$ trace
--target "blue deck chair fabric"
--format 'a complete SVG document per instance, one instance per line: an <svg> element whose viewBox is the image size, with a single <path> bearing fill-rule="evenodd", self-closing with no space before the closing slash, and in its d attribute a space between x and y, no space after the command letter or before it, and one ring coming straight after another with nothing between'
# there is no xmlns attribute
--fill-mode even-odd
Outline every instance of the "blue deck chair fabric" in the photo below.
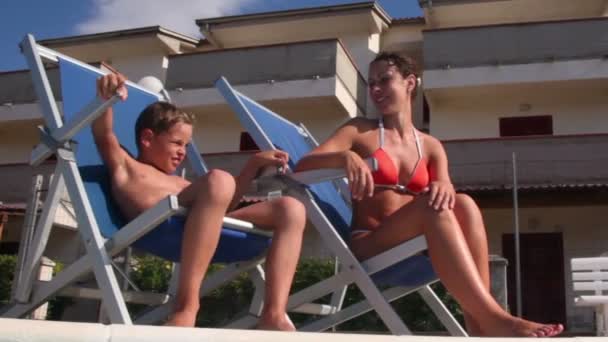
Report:
<svg viewBox="0 0 608 342"><path fill-rule="evenodd" d="M270 139L274 147L289 153L291 168L307 153L313 149L302 128L292 123L242 94L239 97L243 106L251 113L255 122L253 126L259 127L260 132L248 132L255 138L261 138L261 133ZM374 274L371 278L380 286L398 286L417 287L437 279L427 255L415 255ZM345 241L349 241L350 235L350 225L352 213L350 208L332 182L328 181L308 186L316 202ZM245 127L251 126L245 123Z"/></svg>
<svg viewBox="0 0 608 342"><path fill-rule="evenodd" d="M78 143L76 157L82 179L97 222L104 237L111 238L118 229L127 223L116 204L112 199L108 173L94 143L91 129L84 129L73 138ZM91 70L86 69L68 60L59 59L63 102L64 116L68 121L97 95L95 81L99 74ZM114 130L124 148L133 155L137 155L135 136L135 122L140 112L148 105L158 100L157 97L134 87L129 87L128 100L114 105ZM138 240L132 245L147 252L178 263L180 257L185 217L172 217ZM225 263L248 260L258 256L269 246L269 238L224 227L213 261Z"/></svg>

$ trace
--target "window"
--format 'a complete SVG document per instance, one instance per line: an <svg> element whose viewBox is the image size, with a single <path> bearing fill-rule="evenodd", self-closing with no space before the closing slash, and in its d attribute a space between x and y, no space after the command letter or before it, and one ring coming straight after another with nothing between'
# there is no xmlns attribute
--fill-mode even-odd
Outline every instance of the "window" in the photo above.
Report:
<svg viewBox="0 0 608 342"><path fill-rule="evenodd" d="M499 119L499 128L501 137L538 135L553 135L553 123L551 115L544 115L542 116L509 117Z"/></svg>

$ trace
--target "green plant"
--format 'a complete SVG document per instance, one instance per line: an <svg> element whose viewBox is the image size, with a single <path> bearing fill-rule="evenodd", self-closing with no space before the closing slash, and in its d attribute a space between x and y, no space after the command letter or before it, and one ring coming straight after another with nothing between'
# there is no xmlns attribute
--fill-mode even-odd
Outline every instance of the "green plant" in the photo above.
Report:
<svg viewBox="0 0 608 342"><path fill-rule="evenodd" d="M15 255L0 255L0 305L4 305L9 301L13 277L17 259Z"/></svg>
<svg viewBox="0 0 608 342"><path fill-rule="evenodd" d="M213 291L201 300L201 308L197 320L197 326L216 327L226 324L239 313L247 310L254 292L253 284L244 273L232 281ZM162 293L167 291L171 273L171 264L165 260L150 256L143 256L133 258L131 277L133 281L141 290ZM429 308L416 293L397 300L393 304L395 309L413 331L426 332L444 330ZM293 282L292 294L301 290L333 275L335 266L332 259L305 259L300 262ZM339 325L336 330L347 331L387 332L386 328L376 313L372 311ZM0 304L9 300L11 285L16 259L15 255L0 255ZM432 286L444 303L462 324L462 313L458 305L439 282ZM60 319L64 308L72 299L59 297L50 301L48 319ZM363 299L363 294L353 285L348 288L343 306L346 307ZM295 324L302 324L317 317L300 314L289 314ZM139 305L129 305L130 312L135 315L144 307ZM212 273L222 269L223 265L212 265L208 272ZM329 303L329 295L315 301L319 303ZM63 264L56 264L55 273L63 268Z"/></svg>

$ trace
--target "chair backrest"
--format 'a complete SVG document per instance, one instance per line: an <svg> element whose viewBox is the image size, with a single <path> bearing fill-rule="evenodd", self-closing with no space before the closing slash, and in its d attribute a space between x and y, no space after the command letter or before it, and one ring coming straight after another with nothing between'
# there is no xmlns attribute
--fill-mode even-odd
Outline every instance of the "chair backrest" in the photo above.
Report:
<svg viewBox="0 0 608 342"><path fill-rule="evenodd" d="M603 295L608 289L608 257L594 257L590 258L575 258L571 259L572 276L573 284L573 290L578 291L593 292L594 295Z"/></svg>
<svg viewBox="0 0 608 342"><path fill-rule="evenodd" d="M122 217L118 208L112 199L109 176L95 145L92 133L90 128L83 128L73 139L77 143L76 152L76 160L85 188L89 200L94 211L95 217L103 237L110 238L121 227L126 223ZM100 70L63 59L59 58L64 121L70 121L81 110L96 97L96 79L103 74ZM135 156L137 152L134 130L135 122L140 112L148 105L159 99L156 95L132 86L128 86L129 95L127 101L121 102L114 105L114 130L120 142L127 151Z"/></svg>
<svg viewBox="0 0 608 342"><path fill-rule="evenodd" d="M294 124L235 90L223 77L216 82L216 86L236 113L242 124L262 150L279 149L289 153L290 157L289 165L291 168L306 154L313 149L313 140L303 128ZM344 239L348 239L350 235L350 223L352 216L352 211L333 183L329 182L314 184L309 187L318 204L340 234Z"/></svg>

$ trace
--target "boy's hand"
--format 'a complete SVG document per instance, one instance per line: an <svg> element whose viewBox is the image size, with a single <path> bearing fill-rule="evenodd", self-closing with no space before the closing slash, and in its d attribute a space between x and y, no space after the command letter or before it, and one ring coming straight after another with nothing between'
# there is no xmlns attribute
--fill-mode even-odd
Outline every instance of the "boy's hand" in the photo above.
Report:
<svg viewBox="0 0 608 342"><path fill-rule="evenodd" d="M283 167L283 173L286 168L287 163L289 159L288 153L278 150L270 150L257 153L250 159L250 163L258 170L265 167L270 166Z"/></svg>
<svg viewBox="0 0 608 342"><path fill-rule="evenodd" d="M127 89L125 85L126 78L122 74L118 73L111 73L101 77L97 79L97 95L106 100L110 98L116 94L118 94L123 101L127 99Z"/></svg>

